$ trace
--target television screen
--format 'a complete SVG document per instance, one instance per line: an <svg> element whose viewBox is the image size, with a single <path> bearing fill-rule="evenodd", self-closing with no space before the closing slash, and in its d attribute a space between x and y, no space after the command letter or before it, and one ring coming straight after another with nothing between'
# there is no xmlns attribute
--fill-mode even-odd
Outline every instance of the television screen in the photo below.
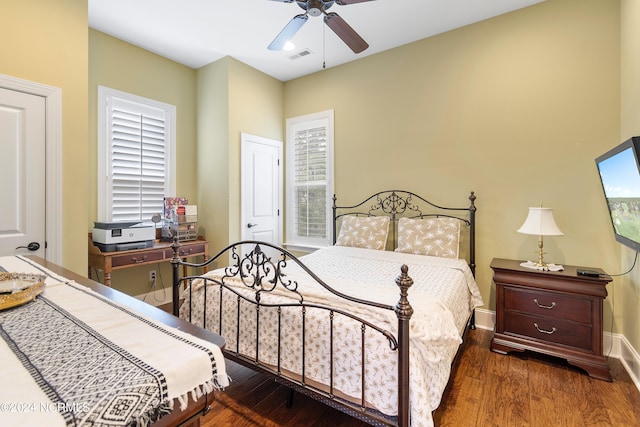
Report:
<svg viewBox="0 0 640 427"><path fill-rule="evenodd" d="M633 137L597 158L596 161L616 240L640 253L640 170L638 160L640 145L640 137Z"/></svg>

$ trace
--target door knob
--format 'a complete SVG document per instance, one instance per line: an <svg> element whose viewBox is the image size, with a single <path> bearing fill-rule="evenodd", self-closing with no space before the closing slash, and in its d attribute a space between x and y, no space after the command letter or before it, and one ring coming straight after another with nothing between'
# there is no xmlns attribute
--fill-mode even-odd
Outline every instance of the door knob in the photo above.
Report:
<svg viewBox="0 0 640 427"><path fill-rule="evenodd" d="M249 228L251 228L256 226L259 224L248 223L247 226Z"/></svg>
<svg viewBox="0 0 640 427"><path fill-rule="evenodd" d="M14 249L18 249L24 248L28 249L30 251L36 251L40 248L40 244L37 242L31 242L26 246L19 246Z"/></svg>

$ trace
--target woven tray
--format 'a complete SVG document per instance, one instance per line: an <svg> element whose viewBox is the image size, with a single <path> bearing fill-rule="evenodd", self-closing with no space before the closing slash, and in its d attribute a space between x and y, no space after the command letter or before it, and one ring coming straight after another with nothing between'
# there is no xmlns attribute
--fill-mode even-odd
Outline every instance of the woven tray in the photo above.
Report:
<svg viewBox="0 0 640 427"><path fill-rule="evenodd" d="M44 289L45 285L44 281L46 276L37 274L16 273L0 272L0 310L2 310L21 305L34 300Z"/></svg>

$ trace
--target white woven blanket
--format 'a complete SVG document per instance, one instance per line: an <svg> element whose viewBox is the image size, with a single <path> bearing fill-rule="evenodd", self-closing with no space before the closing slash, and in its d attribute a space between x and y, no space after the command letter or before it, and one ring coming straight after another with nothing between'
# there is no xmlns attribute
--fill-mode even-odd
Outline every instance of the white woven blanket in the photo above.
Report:
<svg viewBox="0 0 640 427"><path fill-rule="evenodd" d="M3 271L47 274L46 289L36 300L19 307L0 312L0 376L3 380L0 389L0 417L3 425L37 426L92 425L146 425L156 420L172 409L173 398L178 398L183 410L190 398L196 399L202 394L228 385L223 355L217 346L162 324L106 299L91 290L52 273L31 260L20 257L0 257L0 267Z"/></svg>

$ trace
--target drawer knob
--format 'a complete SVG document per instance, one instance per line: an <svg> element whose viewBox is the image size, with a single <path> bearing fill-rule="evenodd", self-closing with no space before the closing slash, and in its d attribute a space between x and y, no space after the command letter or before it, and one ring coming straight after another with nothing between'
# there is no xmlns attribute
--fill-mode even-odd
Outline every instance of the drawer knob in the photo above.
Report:
<svg viewBox="0 0 640 427"><path fill-rule="evenodd" d="M543 305L539 303L537 299L533 299L534 303L540 308L548 309L552 309L556 306L556 302L552 302L551 305Z"/></svg>
<svg viewBox="0 0 640 427"><path fill-rule="evenodd" d="M145 262L147 260L147 256L145 254L140 261L138 258L134 256L135 257L131 257L131 260L132 262L137 264Z"/></svg>
<svg viewBox="0 0 640 427"><path fill-rule="evenodd" d="M534 325L538 332L550 335L556 332L558 330L554 327L552 327L552 330L545 330L540 328L537 323L534 323Z"/></svg>

